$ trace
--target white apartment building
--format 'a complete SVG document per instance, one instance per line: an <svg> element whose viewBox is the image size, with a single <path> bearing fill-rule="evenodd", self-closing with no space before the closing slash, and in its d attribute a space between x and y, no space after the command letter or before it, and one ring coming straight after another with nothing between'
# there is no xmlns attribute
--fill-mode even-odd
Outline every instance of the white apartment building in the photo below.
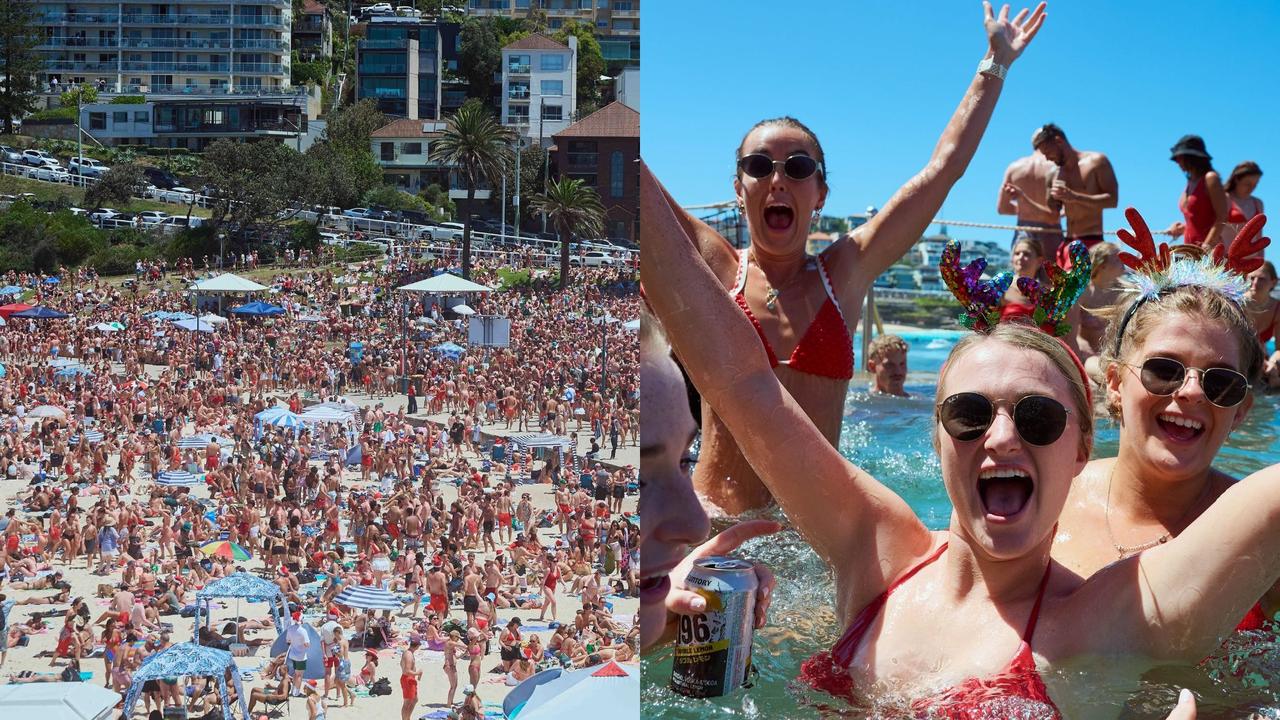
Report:
<svg viewBox="0 0 1280 720"><path fill-rule="evenodd" d="M212 95L234 93L262 94L279 93L289 88L292 11L291 0L187 0L149 3L94 0L51 1L38 0L36 14L40 37L37 49L45 61L39 79L47 92L54 93L73 85L91 84L101 92L188 95Z"/></svg>
<svg viewBox="0 0 1280 720"><path fill-rule="evenodd" d="M516 128L521 135L546 147L552 144L551 138L574 122L577 108L577 38L569 37L567 46L540 34L533 34L510 44L502 49L501 102L501 123Z"/></svg>

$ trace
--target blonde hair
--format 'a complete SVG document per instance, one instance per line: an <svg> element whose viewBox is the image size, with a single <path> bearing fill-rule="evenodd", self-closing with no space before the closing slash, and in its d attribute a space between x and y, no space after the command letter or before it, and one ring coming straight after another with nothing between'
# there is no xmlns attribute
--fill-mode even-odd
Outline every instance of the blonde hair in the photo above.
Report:
<svg viewBox="0 0 1280 720"><path fill-rule="evenodd" d="M1019 322L1005 322L997 325L988 332L967 335L957 342L940 370L938 379L939 397L950 369L958 359L976 347L991 341L998 341L1017 348L1041 353L1049 358L1068 384L1071 397L1072 413L1076 417L1081 433L1079 449L1087 456L1091 454L1094 437L1093 416L1082 371L1065 344L1031 325ZM935 449L939 447L935 407L934 442Z"/></svg>
<svg viewBox="0 0 1280 720"><path fill-rule="evenodd" d="M1044 258L1044 253L1043 248L1039 241L1028 238L1023 238L1015 242L1011 252L1016 252L1017 248L1024 245L1033 250L1036 256L1042 259Z"/></svg>
<svg viewBox="0 0 1280 720"><path fill-rule="evenodd" d="M876 336L870 343L867 355L868 360L876 360L888 353L896 350L905 353L909 351L908 345L900 336L891 334Z"/></svg>
<svg viewBox="0 0 1280 720"><path fill-rule="evenodd" d="M1102 267L1108 259L1119 254L1120 248L1117 244L1110 242L1100 242L1089 249L1089 257L1091 265L1091 280L1096 279Z"/></svg>

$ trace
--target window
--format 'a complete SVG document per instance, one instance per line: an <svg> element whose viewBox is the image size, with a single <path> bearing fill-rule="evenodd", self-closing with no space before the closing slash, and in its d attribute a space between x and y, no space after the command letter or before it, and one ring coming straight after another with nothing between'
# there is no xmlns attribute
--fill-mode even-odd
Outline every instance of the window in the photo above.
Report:
<svg viewBox="0 0 1280 720"><path fill-rule="evenodd" d="M551 18L548 25L550 29L559 29L563 27L563 18Z"/></svg>
<svg viewBox="0 0 1280 720"><path fill-rule="evenodd" d="M396 159L395 150L395 143L391 142L382 142L380 145L380 159L383 161L393 161Z"/></svg>
<svg viewBox="0 0 1280 720"><path fill-rule="evenodd" d="M530 0L515 0L515 5L516 9L528 9L530 6Z"/></svg>
<svg viewBox="0 0 1280 720"><path fill-rule="evenodd" d="M611 222L612 231L609 236L611 238L624 239L628 239L627 230L628 223L623 220Z"/></svg>
<svg viewBox="0 0 1280 720"><path fill-rule="evenodd" d="M568 162L571 167L587 167L594 168L598 163L597 145L596 141L572 140L568 144Z"/></svg>
<svg viewBox="0 0 1280 720"><path fill-rule="evenodd" d="M203 111L202 124L207 125L220 125L224 124L225 118L224 112L219 109L208 109Z"/></svg>
<svg viewBox="0 0 1280 720"><path fill-rule="evenodd" d="M529 98L530 92L530 83L526 80L520 81L511 81L508 85L508 99L521 100L525 100Z"/></svg>
<svg viewBox="0 0 1280 720"><path fill-rule="evenodd" d="M530 71L530 66L531 56L526 54L516 55L518 54L509 55L507 64L508 72L514 74L528 74Z"/></svg>
<svg viewBox="0 0 1280 720"><path fill-rule="evenodd" d="M134 114L134 122L138 124L150 124L150 113L147 111L136 111Z"/></svg>
<svg viewBox="0 0 1280 720"><path fill-rule="evenodd" d="M610 162L610 191L611 197L618 198L622 197L624 192L624 166L623 153L620 151L615 151L611 153Z"/></svg>
<svg viewBox="0 0 1280 720"><path fill-rule="evenodd" d="M634 19L615 18L613 21L614 30L623 31L632 31L636 29Z"/></svg>
<svg viewBox="0 0 1280 720"><path fill-rule="evenodd" d="M129 115L128 111L114 111L112 120L113 124L127 124L129 121Z"/></svg>
<svg viewBox="0 0 1280 720"><path fill-rule="evenodd" d="M563 120L563 106L559 105L544 105L543 120L554 121Z"/></svg>
<svg viewBox="0 0 1280 720"><path fill-rule="evenodd" d="M406 155L422 155L422 142L414 142L412 143L404 143L402 147L402 153Z"/></svg>
<svg viewBox="0 0 1280 720"><path fill-rule="evenodd" d="M612 5L612 9L615 11L623 11L628 12L633 10L633 4L631 0L613 0Z"/></svg>
<svg viewBox="0 0 1280 720"><path fill-rule="evenodd" d="M585 186L595 188L597 184L597 175L593 173L592 174L576 173L571 173L567 176L573 179L581 180Z"/></svg>
<svg viewBox="0 0 1280 720"><path fill-rule="evenodd" d="M541 80L541 94L543 95L560 96L564 94L563 89L563 81L559 80Z"/></svg>
<svg viewBox="0 0 1280 720"><path fill-rule="evenodd" d="M89 112L89 124L91 130L106 130L106 112Z"/></svg>
<svg viewBox="0 0 1280 720"><path fill-rule="evenodd" d="M521 125L529 123L529 105L510 105L508 108L508 124L514 124Z"/></svg>
<svg viewBox="0 0 1280 720"><path fill-rule="evenodd" d="M563 71L565 68L565 56L561 54L545 54L541 56L541 62L540 69L543 71Z"/></svg>

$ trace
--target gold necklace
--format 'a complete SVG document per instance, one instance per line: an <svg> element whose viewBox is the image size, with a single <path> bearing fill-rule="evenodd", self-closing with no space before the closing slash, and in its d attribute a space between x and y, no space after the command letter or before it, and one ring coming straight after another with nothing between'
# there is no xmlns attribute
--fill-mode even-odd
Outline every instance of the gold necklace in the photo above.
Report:
<svg viewBox="0 0 1280 720"><path fill-rule="evenodd" d="M816 264L813 258L808 259L801 270L780 287L774 287L759 262L753 247L749 252L749 262L754 262L764 276L766 293L765 294L765 307L771 312L775 311L780 292L789 288L802 278L805 272Z"/></svg>
<svg viewBox="0 0 1280 720"><path fill-rule="evenodd" d="M1123 546L1115 538L1109 518L1110 498L1115 469L1114 463L1108 478L1108 490L1104 512L1104 518L1109 537L1114 548L1118 553L1118 559L1122 559L1129 555L1167 543L1172 538L1172 533L1168 531L1156 539L1133 546ZM1206 482L1200 494L1187 509L1176 525L1182 525L1193 509L1202 501L1212 482L1211 476Z"/></svg>

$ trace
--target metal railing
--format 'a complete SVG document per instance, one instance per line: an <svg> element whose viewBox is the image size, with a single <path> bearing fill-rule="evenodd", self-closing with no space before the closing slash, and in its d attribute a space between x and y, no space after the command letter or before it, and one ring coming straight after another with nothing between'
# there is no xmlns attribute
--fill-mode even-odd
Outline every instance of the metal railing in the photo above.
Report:
<svg viewBox="0 0 1280 720"><path fill-rule="evenodd" d="M531 70L531 64L509 64L507 67L508 74L530 74Z"/></svg>

